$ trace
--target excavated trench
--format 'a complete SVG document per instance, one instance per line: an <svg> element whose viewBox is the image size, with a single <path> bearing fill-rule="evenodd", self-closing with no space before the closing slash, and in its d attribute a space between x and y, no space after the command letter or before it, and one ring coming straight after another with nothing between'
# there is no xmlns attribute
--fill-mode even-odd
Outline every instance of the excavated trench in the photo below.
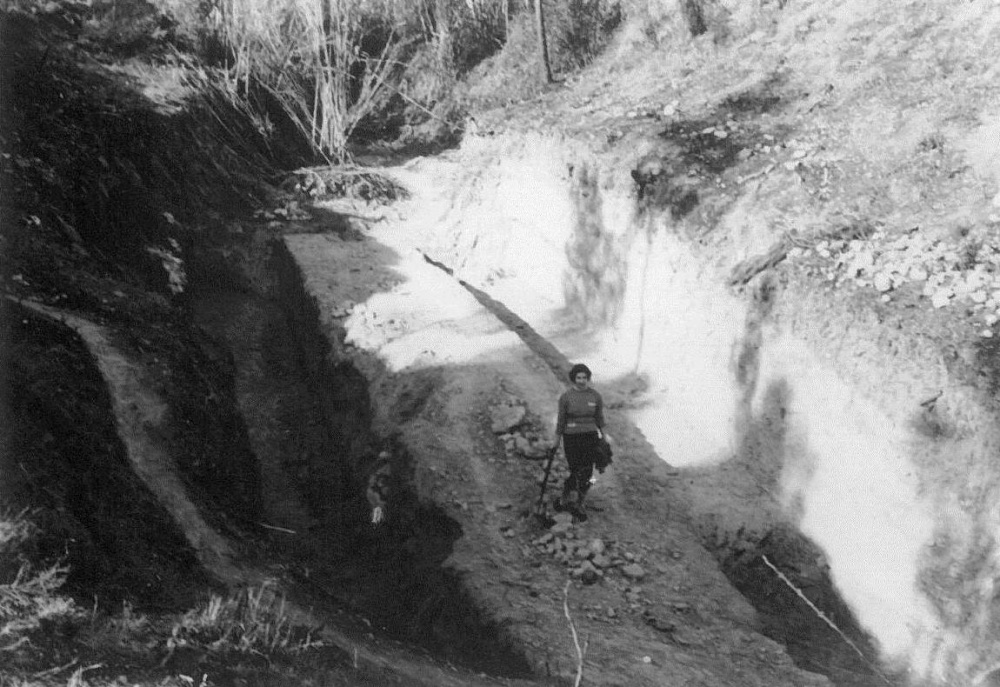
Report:
<svg viewBox="0 0 1000 687"><path fill-rule="evenodd" d="M315 306L303 291L300 274L280 238L267 230L247 227L245 232L203 254L195 273L202 275L189 291L196 322L225 345L233 355L237 396L261 470L263 489L263 529L296 593L315 605L318 599L359 633L370 632L419 647L448 662L502 677L517 677L531 674L524 657L507 645L496 625L472 605L456 576L441 566L462 533L459 525L438 508L419 502L406 488L410 460L406 450L393 436L377 436L372 429L367 382L351 364L333 358L319 328ZM382 527L371 527L365 491L368 477L380 452L392 454L392 518Z"/></svg>
<svg viewBox="0 0 1000 687"><path fill-rule="evenodd" d="M627 247L614 247L611 228L570 226L566 246L593 258L598 240L622 266L620 290L609 295L624 300L621 330L646 332L635 361L674 385L659 412L676 436L659 435L646 409L638 405L634 420L660 454L682 469L676 497L692 526L735 588L757 609L758 631L784 644L797 665L845 687L910 683L883 663L886 648L870 638L872 608L899 609L900 599L878 597L862 623L837 574L830 546L827 513L809 529L794 525L778 498L797 474L803 484L790 486L799 517L813 473L830 452L851 453L825 486L833 495L855 467L870 471L869 454L893 457L898 449L891 434L858 451L843 435L853 428L861 438L880 430L879 417L783 332L761 325L767 315L705 284L704 275L686 264L683 245L668 235L647 236L648 250L663 251L663 258L641 280L665 284L648 322L644 303L628 302L646 291L628 283ZM335 359L298 269L279 237L260 228L215 252L214 280L202 282L193 296L198 320L231 348L238 372L237 387L267 489L265 509L274 546L288 554L292 574L303 585L354 611L391 636L415 642L442 656L494 674L528 675L528 664L516 649L506 646L498 628L475 609L456 578L441 567L461 533L453 520L401 490L401 510L392 527L374 531L366 524L365 479L380 450L391 452L400 489L410 471L406 449L390 436L375 436L366 380L350 363ZM450 265L455 255L429 242L426 258L451 274L556 371L566 366L560 347L570 343L503 289L479 278L476 262ZM891 550L896 534L854 527L842 531L851 546L869 552L872 542ZM479 248L499 275L511 259L492 248ZM842 415L836 428L809 424L816 411L828 415L832 408ZM886 559L886 570L906 582L902 562ZM871 575L852 568L855 602L859 583L869 584ZM899 512L909 512L904 493L892 497ZM486 224L474 235L504 240ZM843 498L831 504L829 518L841 517ZM558 231L535 233L560 245ZM539 246L533 259L545 260L551 247ZM537 209L550 228L561 221ZM893 472L899 490L910 483ZM604 302L603 292L580 298ZM490 221L509 221L500 211ZM599 208L580 217L600 217ZM531 247L518 245L518 257Z"/></svg>
<svg viewBox="0 0 1000 687"><path fill-rule="evenodd" d="M870 636L861 628L849 607L836 590L821 550L805 536L788 526L776 525L771 529L762 530L731 522L724 523L711 517L695 516L691 523L707 549L714 555L726 577L757 611L760 632L786 646L795 664L806 670L826 675L837 687L870 687L905 684L901 676L894 676L879 666L878 654ZM523 319L483 291L458 278L459 283L519 337L559 375L569 367L569 361L552 343L543 338ZM766 442L750 439L746 451L735 459L737 463L760 461L759 451ZM425 260L453 277L455 272L450 267L426 255ZM747 471L746 498L752 500L755 480ZM705 470L694 479L712 480L711 470Z"/></svg>
<svg viewBox="0 0 1000 687"><path fill-rule="evenodd" d="M320 328L315 303L305 292L298 268L279 237L262 228L249 231L203 257L202 278L190 290L196 321L230 349L235 364L237 393L265 485L263 510L271 545L290 563L288 571L303 592L329 599L331 609L345 611L357 620L359 631L369 626L391 638L410 642L452 662L495 675L517 677L531 674L528 664L515 648L507 646L500 629L474 606L456 577L441 567L461 533L458 524L437 508L418 502L405 488L409 471L407 451L391 436L375 436L366 380L350 363L335 359ZM787 527L764 531L694 516L691 521L731 582L758 610L760 631L785 645L799 667L825 675L841 687L903 684L879 669L876 651L833 586L820 552L807 538ZM380 451L392 453L396 515L388 527L376 529L367 524L368 506L363 494L369 472ZM464 281L460 283L558 372L567 358L502 304Z"/></svg>

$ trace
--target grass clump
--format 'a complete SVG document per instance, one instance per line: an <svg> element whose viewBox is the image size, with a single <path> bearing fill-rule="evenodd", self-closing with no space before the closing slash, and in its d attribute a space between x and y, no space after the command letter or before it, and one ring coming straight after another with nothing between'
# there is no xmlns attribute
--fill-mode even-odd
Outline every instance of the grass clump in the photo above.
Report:
<svg viewBox="0 0 1000 687"><path fill-rule="evenodd" d="M59 591L65 582L68 568L59 564L37 566L28 559L25 552L37 530L26 511L17 514L0 516L0 556L4 557L0 569L0 652L9 656L21 649L30 646L33 634L41 630L47 630L56 625L76 621L83 615L71 598L60 595Z"/></svg>
<svg viewBox="0 0 1000 687"><path fill-rule="evenodd" d="M294 656L325 645L313 635L315 631L295 625L289 614L284 597L277 593L272 584L265 583L256 587L243 589L227 597L214 595L203 605L184 614L174 624L165 645L170 654L181 647L202 649L218 654L238 653L270 656Z"/></svg>

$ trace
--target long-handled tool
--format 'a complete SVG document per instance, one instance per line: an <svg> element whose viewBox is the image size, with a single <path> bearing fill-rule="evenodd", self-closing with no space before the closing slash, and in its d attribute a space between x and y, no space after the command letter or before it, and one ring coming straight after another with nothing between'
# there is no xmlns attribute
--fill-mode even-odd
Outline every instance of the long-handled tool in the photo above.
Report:
<svg viewBox="0 0 1000 687"><path fill-rule="evenodd" d="M534 511L535 517L542 523L549 527L554 522L548 513L544 499L548 484L553 463L559 447L555 446L549 449L545 464L543 477L541 483L540 494L536 503Z"/></svg>

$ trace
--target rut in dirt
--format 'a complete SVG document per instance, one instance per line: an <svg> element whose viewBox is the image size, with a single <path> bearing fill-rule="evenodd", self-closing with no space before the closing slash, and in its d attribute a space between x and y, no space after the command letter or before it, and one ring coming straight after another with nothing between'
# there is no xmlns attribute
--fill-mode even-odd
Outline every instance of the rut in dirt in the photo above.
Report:
<svg viewBox="0 0 1000 687"><path fill-rule="evenodd" d="M279 238L259 228L202 257L212 268L197 271L212 277L198 280L189 290L196 322L223 344L232 354L238 399L265 484L263 527L273 559L279 560L295 595L339 618L339 622L359 633L371 632L420 647L449 662L501 677L527 677L532 673L524 657L506 642L502 632L470 602L458 579L442 566L462 532L458 524L436 508L418 502L405 488L410 456L392 437L375 436L371 428L372 414L366 379L348 362L335 359L320 329L315 305L303 290L300 273ZM380 452L390 452L393 469L393 517L384 527L371 527L365 491L368 476Z"/></svg>

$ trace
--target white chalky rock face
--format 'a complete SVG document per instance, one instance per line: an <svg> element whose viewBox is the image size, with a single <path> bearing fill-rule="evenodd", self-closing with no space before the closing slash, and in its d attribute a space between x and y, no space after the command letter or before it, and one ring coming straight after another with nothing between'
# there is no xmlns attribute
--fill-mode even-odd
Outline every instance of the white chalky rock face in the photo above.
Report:
<svg viewBox="0 0 1000 687"><path fill-rule="evenodd" d="M800 257L810 254L832 261L833 265L824 272L826 278L839 284L850 282L861 288L874 288L883 303L891 300L890 292L912 282L935 309L948 306L969 307L981 317L992 315L1000 316L1000 247L984 240L978 244L971 240L958 247L923 235L915 229L888 241L884 231L877 231L869 239L825 240L817 242L810 251L796 248L789 251L788 258Z"/></svg>
<svg viewBox="0 0 1000 687"><path fill-rule="evenodd" d="M865 251L855 256L848 266L848 276L854 278L866 272L870 272L874 265L874 256L869 252Z"/></svg>
<svg viewBox="0 0 1000 687"><path fill-rule="evenodd" d="M932 304L934 308L941 308L947 305L950 301L953 295L951 288L941 288L934 292L931 298Z"/></svg>

